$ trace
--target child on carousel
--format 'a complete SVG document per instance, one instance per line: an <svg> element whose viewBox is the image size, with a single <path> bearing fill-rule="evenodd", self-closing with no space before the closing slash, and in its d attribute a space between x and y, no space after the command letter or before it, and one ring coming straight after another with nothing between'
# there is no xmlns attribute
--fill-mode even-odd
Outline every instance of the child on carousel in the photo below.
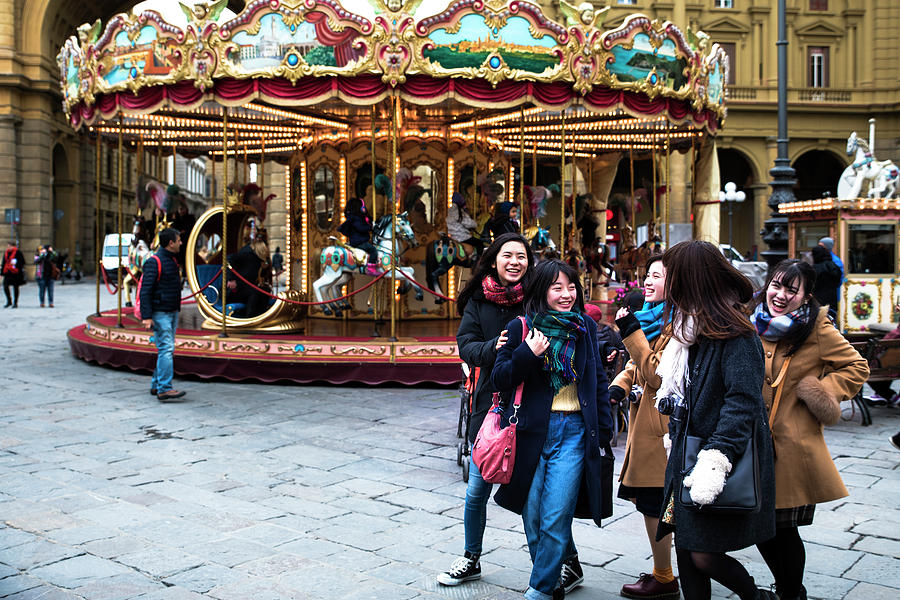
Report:
<svg viewBox="0 0 900 600"><path fill-rule="evenodd" d="M377 264L378 260L377 249L371 241L372 229L372 224L361 198L351 198L345 209L345 220L338 228L339 232L348 238L348 244L353 247L365 251L368 255L368 263L366 267L366 275L377 275Z"/></svg>

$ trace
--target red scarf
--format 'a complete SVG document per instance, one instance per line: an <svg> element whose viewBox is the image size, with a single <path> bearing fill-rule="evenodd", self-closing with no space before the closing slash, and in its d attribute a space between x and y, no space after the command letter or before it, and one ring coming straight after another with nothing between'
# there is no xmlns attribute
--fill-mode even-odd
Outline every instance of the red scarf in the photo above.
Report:
<svg viewBox="0 0 900 600"><path fill-rule="evenodd" d="M504 287L490 275L486 275L482 280L482 287L485 297L490 301L496 304L504 306L509 306L522 303L524 296L523 284L519 283L509 287Z"/></svg>

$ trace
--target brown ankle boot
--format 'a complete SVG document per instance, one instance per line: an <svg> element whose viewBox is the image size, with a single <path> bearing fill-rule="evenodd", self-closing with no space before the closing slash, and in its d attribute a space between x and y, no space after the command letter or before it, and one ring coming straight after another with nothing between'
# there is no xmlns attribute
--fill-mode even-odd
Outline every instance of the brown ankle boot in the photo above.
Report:
<svg viewBox="0 0 900 600"><path fill-rule="evenodd" d="M626 598L641 599L668 600L677 600L680 596L679 588L677 578L670 582L666 583L661 583L651 574L642 573L636 583L631 584L627 584L622 587L620 594Z"/></svg>

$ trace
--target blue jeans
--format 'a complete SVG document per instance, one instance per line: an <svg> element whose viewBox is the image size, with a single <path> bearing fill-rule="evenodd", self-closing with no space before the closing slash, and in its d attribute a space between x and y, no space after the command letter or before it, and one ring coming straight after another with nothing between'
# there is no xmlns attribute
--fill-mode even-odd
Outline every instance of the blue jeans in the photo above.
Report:
<svg viewBox="0 0 900 600"><path fill-rule="evenodd" d="M523 522L533 566L528 588L524 597L529 600L550 600L559 579L562 563L573 551L571 529L583 470L585 425L581 413L565 413L551 412L549 420L547 434L523 512Z"/></svg>
<svg viewBox="0 0 900 600"><path fill-rule="evenodd" d="M54 304L54 279L47 279L39 278L37 280L39 291L39 296L40 304L43 305L45 301L45 291L50 304Z"/></svg>
<svg viewBox="0 0 900 600"><path fill-rule="evenodd" d="M151 389L156 389L158 394L171 390L174 370L173 363L174 343L176 326L178 321L179 311L167 312L156 311L152 313L154 340L158 353L156 368L153 374Z"/></svg>

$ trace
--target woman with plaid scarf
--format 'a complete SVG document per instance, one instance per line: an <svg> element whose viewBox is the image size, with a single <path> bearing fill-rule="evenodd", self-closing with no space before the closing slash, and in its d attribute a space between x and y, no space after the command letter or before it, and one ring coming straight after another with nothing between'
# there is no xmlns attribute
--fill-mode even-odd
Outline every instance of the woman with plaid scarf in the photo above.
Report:
<svg viewBox="0 0 900 600"><path fill-rule="evenodd" d="M590 518L599 526L601 517L611 515L611 497L605 498L601 488L603 460L611 457L610 441L613 426L609 405L606 374L599 351L596 324L584 315L584 294L575 270L561 260L550 260L539 263L525 292L526 336L520 319L508 323L508 340L499 350L492 374L493 384L507 396L520 384L524 386L516 434L517 454L510 484L502 485L495 498L498 504L522 516L533 567L525 598L529 600L547 600L564 597L563 588L558 586L561 566L571 542L571 524L575 516ZM508 424L509 414L504 414L503 423Z"/></svg>

